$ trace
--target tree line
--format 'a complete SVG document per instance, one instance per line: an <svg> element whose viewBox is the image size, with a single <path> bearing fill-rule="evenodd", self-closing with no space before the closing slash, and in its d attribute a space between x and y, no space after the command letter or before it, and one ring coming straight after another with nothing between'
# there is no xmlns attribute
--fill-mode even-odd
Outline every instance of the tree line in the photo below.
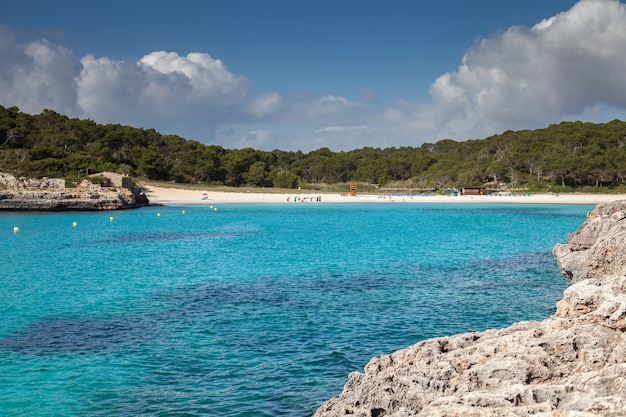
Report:
<svg viewBox="0 0 626 417"><path fill-rule="evenodd" d="M384 187L397 184L416 189L440 189L472 186L507 187L511 189L526 188L532 190L590 187L623 187L626 176L626 123L618 120L603 124L576 122L564 122L535 130L509 131L478 140L456 141L449 139L423 144L417 147L364 148L336 153L325 147L306 153L300 151L229 149L216 145L208 145L174 135L164 135L154 130L112 124L102 125L90 120L70 118L48 109L37 115L24 114L16 107L0 107L0 171L11 172L18 176L78 179L102 171L113 171L142 179L194 184L292 188L322 184L346 183L352 180Z"/></svg>

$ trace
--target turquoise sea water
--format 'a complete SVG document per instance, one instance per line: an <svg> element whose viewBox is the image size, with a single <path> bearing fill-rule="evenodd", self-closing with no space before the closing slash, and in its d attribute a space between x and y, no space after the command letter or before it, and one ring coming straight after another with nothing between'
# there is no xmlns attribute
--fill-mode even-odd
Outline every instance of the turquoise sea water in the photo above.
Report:
<svg viewBox="0 0 626 417"><path fill-rule="evenodd" d="M579 227L592 206L361 204L310 204L272 205L226 205L214 210L207 206L152 207L115 213L0 213L0 252L3 256L0 285L0 416L308 416L325 400L340 393L350 371L361 371L369 359L432 337L505 326L517 321L544 318L552 314L566 284L549 251Z"/></svg>

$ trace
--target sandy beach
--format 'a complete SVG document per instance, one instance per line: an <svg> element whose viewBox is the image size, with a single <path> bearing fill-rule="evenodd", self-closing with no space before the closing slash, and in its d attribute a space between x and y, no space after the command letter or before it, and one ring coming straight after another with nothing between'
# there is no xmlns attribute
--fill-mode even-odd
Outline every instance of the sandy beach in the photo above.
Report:
<svg viewBox="0 0 626 417"><path fill-rule="evenodd" d="M309 204L332 203L473 203L549 204L588 204L592 205L626 199L626 194L548 194L514 195L464 196L446 196L434 195L424 196L383 195L361 194L354 196L342 195L338 193L317 193L306 190L295 190L291 193L222 192L218 191L187 190L174 188L153 186L149 185L142 187L151 204L160 205L218 204L273 203L288 203Z"/></svg>

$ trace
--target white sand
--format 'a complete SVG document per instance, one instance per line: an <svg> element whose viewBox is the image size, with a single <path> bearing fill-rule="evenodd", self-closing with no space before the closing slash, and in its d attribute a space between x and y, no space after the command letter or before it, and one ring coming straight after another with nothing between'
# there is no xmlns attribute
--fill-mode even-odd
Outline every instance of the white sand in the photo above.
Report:
<svg viewBox="0 0 626 417"><path fill-rule="evenodd" d="M189 190L152 186L144 186L143 188L151 204L175 205L204 204L208 205L215 204L268 203L294 203L294 198L298 197L297 203L311 204L330 203L469 203L502 203L525 204L588 204L592 205L626 199L626 194L551 194L484 196L400 196L384 197L368 194L360 194L356 196L343 196L338 193L317 193L301 190L286 194L272 193L203 191ZM317 202L317 197L321 197L321 202Z"/></svg>

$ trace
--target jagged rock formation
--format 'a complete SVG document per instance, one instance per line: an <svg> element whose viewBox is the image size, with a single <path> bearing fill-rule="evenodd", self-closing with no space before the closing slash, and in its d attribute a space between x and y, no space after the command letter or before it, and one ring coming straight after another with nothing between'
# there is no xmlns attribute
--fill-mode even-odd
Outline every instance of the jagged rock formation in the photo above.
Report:
<svg viewBox="0 0 626 417"><path fill-rule="evenodd" d="M48 211L79 210L83 211L94 210L114 210L135 208L148 205L148 199L143 193L126 190L103 190L97 191L83 190L75 191L63 190L59 191L31 190L16 191L10 190L0 190L0 210Z"/></svg>
<svg viewBox="0 0 626 417"><path fill-rule="evenodd" d="M587 220L578 231L570 236L566 245L557 245L553 252L561 271L567 279L574 283L593 278L600 278L608 274L626 274L626 227L623 222L626 217L626 202L616 202L616 203L599 206L587 216Z"/></svg>
<svg viewBox="0 0 626 417"><path fill-rule="evenodd" d="M587 221L573 234L568 237L567 244L556 246L553 252L563 275L573 283L565 292L553 316L541 322L521 322L505 329L491 330L428 340L392 354L373 359L366 365L364 373L352 372L341 395L324 403L315 413L315 417L354 416L381 417L508 416L583 417L594 416L613 417L626 415L626 200L600 206L588 215Z"/></svg>
<svg viewBox="0 0 626 417"><path fill-rule="evenodd" d="M10 189L65 189L65 180L56 178L45 178L37 179L25 177L16 178L15 176L9 173L4 173L0 172L0 185L3 185Z"/></svg>
<svg viewBox="0 0 626 417"><path fill-rule="evenodd" d="M0 173L0 183L9 188L0 191L0 210L49 211L79 210L83 211L94 210L114 210L135 208L149 205L149 200L142 191L134 187L129 189L120 187L112 188L98 186L82 187L67 189L63 180L45 178L40 180L23 178L17 179L12 175Z"/></svg>

